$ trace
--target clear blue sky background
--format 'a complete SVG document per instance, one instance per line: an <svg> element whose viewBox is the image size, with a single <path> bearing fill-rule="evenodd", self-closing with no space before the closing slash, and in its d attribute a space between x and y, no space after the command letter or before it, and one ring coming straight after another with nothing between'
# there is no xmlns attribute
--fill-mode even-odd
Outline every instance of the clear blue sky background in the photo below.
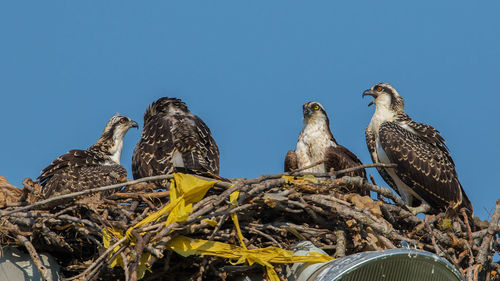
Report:
<svg viewBox="0 0 500 281"><path fill-rule="evenodd" d="M476 214L485 220L500 195L498 180L499 136L498 118L500 65L499 1L224 1L120 1L3 1L0 5L0 81L1 105L0 174L19 187L25 177L37 178L41 169L69 149L85 149L97 140L109 118L118 111L141 123L146 106L161 96L174 96L184 99L191 110L209 125L221 151L221 174L225 177L255 177L261 174L281 172L286 151L294 148L301 126L301 104L315 99L322 103L330 116L332 130L338 141L353 151L366 163L371 163L365 142L364 131L374 110L366 106L370 99L361 99L362 92L376 82L391 82L405 99L407 113L418 121L432 124L443 134L455 160L460 179L474 205ZM125 138L121 163L130 171L132 153L141 131L131 130ZM385 184L377 175L378 184Z"/></svg>

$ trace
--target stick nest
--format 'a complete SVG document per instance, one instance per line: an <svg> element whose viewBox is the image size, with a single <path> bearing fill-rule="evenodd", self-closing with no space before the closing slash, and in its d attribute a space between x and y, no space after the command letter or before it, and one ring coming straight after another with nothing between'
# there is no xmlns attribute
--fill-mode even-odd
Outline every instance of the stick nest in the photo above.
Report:
<svg viewBox="0 0 500 281"><path fill-rule="evenodd" d="M226 259L209 256L191 256L186 258L165 249L167 243L178 235L239 245L237 234L230 214L234 212L238 216L245 243L249 249L271 246L289 249L297 242L308 240L334 257L341 257L359 252L408 247L429 251L444 257L461 271L467 280L499 280L500 264L493 261L494 253L500 253L500 199L497 203L490 221L464 221L460 215L447 213L414 216L390 189L378 186L358 177L298 177L281 177L286 174L262 176L255 179L236 179L217 183L202 200L193 205L193 211L186 221L165 226L164 222L151 223L136 229L132 233L137 239L133 246L127 240L117 243L118 251L112 253L103 247L103 230L111 227L125 231L169 202L169 189L158 189L156 183L172 176L161 176L126 182L119 187L96 188L83 194L68 194L40 202L38 196L40 188L28 179L23 182L24 189L15 189L0 177L0 245L16 245L27 250L46 279L51 280L37 253L48 252L58 261L66 280L137 280L138 257L151 252L151 272L147 272L143 280L230 280L239 275L252 273L265 275L265 270L259 266L232 266ZM374 198L345 192L352 186L370 190ZM230 206L229 195L236 190L240 191L238 207ZM125 265L111 268L108 263L117 256L122 256ZM276 265L275 269L284 281L284 265ZM103 190L117 191L106 197L100 195ZM203 219L215 220L218 224L213 226Z"/></svg>

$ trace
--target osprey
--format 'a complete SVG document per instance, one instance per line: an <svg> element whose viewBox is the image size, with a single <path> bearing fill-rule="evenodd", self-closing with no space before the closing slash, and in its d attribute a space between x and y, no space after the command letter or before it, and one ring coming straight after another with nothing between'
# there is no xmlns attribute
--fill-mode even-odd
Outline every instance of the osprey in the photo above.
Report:
<svg viewBox="0 0 500 281"><path fill-rule="evenodd" d="M377 168L383 179L395 190L400 194L407 205L411 207L417 207L419 202L426 203L436 210L456 209L464 207L471 216L473 211L471 203L458 179L454 162L450 155L443 138L436 129L429 125L413 121L404 111L404 100L391 85L386 83L379 83L364 92L363 96L371 95L374 99L369 105L375 104L375 111L369 125L366 129L366 141L373 163L392 163L397 164L397 168ZM411 208L414 213L420 212L421 208Z"/></svg>
<svg viewBox="0 0 500 281"><path fill-rule="evenodd" d="M177 171L181 171L214 177L218 177L219 171L219 151L208 127L201 119L189 111L185 103L176 98L162 97L148 107L144 115L144 124L141 138L133 152L132 167L134 179L150 176L168 174Z"/></svg>
<svg viewBox="0 0 500 281"><path fill-rule="evenodd" d="M128 176L125 168L120 165L120 159L123 143L123 139L127 131L133 127L137 128L138 124L126 116L116 115L110 119L105 128L103 133L96 143L86 150L72 150L53 161L49 166L42 170L41 174L37 179L38 183L42 186L42 197L47 198L59 193L66 193L80 191L86 189L104 186L119 183L119 178Z"/></svg>
<svg viewBox="0 0 500 281"><path fill-rule="evenodd" d="M322 105L317 102L308 102L303 105L303 127L299 136L295 152L289 150L285 158L284 169L287 172L304 167L308 166L323 160L326 162L304 170L304 172L319 173L329 172L332 168L336 171L361 165L363 164L353 153L343 146L337 143L330 130L329 123L329 119ZM345 174L349 176L358 176L366 178L366 173L364 168L351 172ZM368 191L356 190L356 192L366 195Z"/></svg>

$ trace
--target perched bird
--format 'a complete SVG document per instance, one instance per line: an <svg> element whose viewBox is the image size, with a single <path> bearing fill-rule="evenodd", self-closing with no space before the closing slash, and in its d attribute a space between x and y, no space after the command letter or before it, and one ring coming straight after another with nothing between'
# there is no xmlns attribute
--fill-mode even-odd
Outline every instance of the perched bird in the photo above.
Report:
<svg viewBox="0 0 500 281"><path fill-rule="evenodd" d="M132 167L134 179L157 175L163 175L179 171L214 177L218 177L219 171L219 151L208 127L201 119L189 111L185 103L176 98L162 97L150 105L147 109L144 116L144 124L141 138L133 152Z"/></svg>
<svg viewBox="0 0 500 281"><path fill-rule="evenodd" d="M364 92L363 96L371 96L375 99L368 104L375 104L375 112L366 130L366 140L368 148L374 163L392 163L397 164L397 168L377 168L383 179L395 190L400 194L407 205L411 207L416 207L421 203L426 203L435 209L441 211L450 208L454 209L464 207L471 216L473 211L471 203L458 179L454 162L450 155L443 138L436 129L429 125L413 121L404 111L404 100L391 85L386 83L379 83ZM411 208L415 214L424 210L424 205L420 208Z"/></svg>
<svg viewBox="0 0 500 281"><path fill-rule="evenodd" d="M123 139L128 130L133 127L137 128L138 124L126 116L114 115L108 122L103 133L96 143L86 150L72 150L53 161L49 166L42 170L41 175L37 178L38 182L42 187L42 197L47 198L59 193L67 193L119 183L121 177L126 177L127 173L126 169L120 165L120 159L123 143Z"/></svg>
<svg viewBox="0 0 500 281"><path fill-rule="evenodd" d="M362 165L362 163L353 153L343 146L338 144L336 140L331 133L329 125L329 119L322 105L317 102L308 102L303 105L303 127L298 139L295 151L289 151L285 157L284 170L287 172L305 167L324 160L325 162L305 170L302 172L321 173L329 172L332 169L336 171ZM366 173L364 169L360 169L344 174L350 176L358 176L366 178ZM367 191L357 190L355 191L363 195L368 194Z"/></svg>

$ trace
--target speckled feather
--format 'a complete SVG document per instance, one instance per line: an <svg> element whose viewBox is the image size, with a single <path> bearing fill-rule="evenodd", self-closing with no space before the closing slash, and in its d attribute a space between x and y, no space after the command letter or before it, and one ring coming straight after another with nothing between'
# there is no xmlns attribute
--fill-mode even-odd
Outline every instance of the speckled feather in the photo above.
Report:
<svg viewBox="0 0 500 281"><path fill-rule="evenodd" d="M379 132L379 136L382 147L391 161L398 165L395 171L402 181L412 189L427 202L436 208L443 209L457 205L462 205L471 211L472 207L460 183L455 169L455 165L444 143L444 140L437 130L431 126L413 121L405 114L399 114L395 120L382 123ZM413 133L403 128L401 124L407 125L418 134Z"/></svg>
<svg viewBox="0 0 500 281"><path fill-rule="evenodd" d="M287 152L284 163L284 171L287 172L288 172L299 169L298 168L298 162L296 153L292 150L291 150Z"/></svg>
<svg viewBox="0 0 500 281"><path fill-rule="evenodd" d="M117 146L117 142L121 142L124 135L131 125L137 126L137 124L125 116L116 115L111 118L106 127L103 133L96 143L86 150L72 150L54 160L50 165L43 169L37 180L42 187L42 197L47 198L59 194L80 191L86 189L104 186L118 183L127 176L127 170L113 159L116 153L119 159L121 152L121 144L118 152L114 151ZM118 130L124 132L118 137L113 137ZM126 122L126 124L120 122L123 118Z"/></svg>
<svg viewBox="0 0 500 281"><path fill-rule="evenodd" d="M132 166L133 175L135 179L149 176L167 174L174 172L173 158L175 153L180 153L185 170L196 174L207 175L219 175L219 151L215 141L212 137L209 129L203 121L195 115L189 112L184 103L178 99L173 99L163 98L153 103L146 111L142 135L140 140L136 147L133 155ZM184 112L168 112L169 103L174 105L179 108Z"/></svg>
<svg viewBox="0 0 500 281"><path fill-rule="evenodd" d="M363 164L359 158L353 153L349 150L343 146L337 144L337 147L331 147L327 150L325 166L327 171L333 168L336 172L337 171L350 168L359 166ZM366 173L365 169L361 169L343 174L341 176L357 176L361 177L366 178Z"/></svg>
<svg viewBox="0 0 500 281"><path fill-rule="evenodd" d="M80 152L86 152L81 150L74 150L57 159L58 163L58 168L50 166L47 168L55 168L44 172L40 178L40 183L42 186L42 197L47 198L58 194L74 192L92 188L115 184L120 182L120 178L126 178L127 172L125 168L118 164L108 165L103 165L96 162L94 156L88 155L86 159L66 157L71 153Z"/></svg>

